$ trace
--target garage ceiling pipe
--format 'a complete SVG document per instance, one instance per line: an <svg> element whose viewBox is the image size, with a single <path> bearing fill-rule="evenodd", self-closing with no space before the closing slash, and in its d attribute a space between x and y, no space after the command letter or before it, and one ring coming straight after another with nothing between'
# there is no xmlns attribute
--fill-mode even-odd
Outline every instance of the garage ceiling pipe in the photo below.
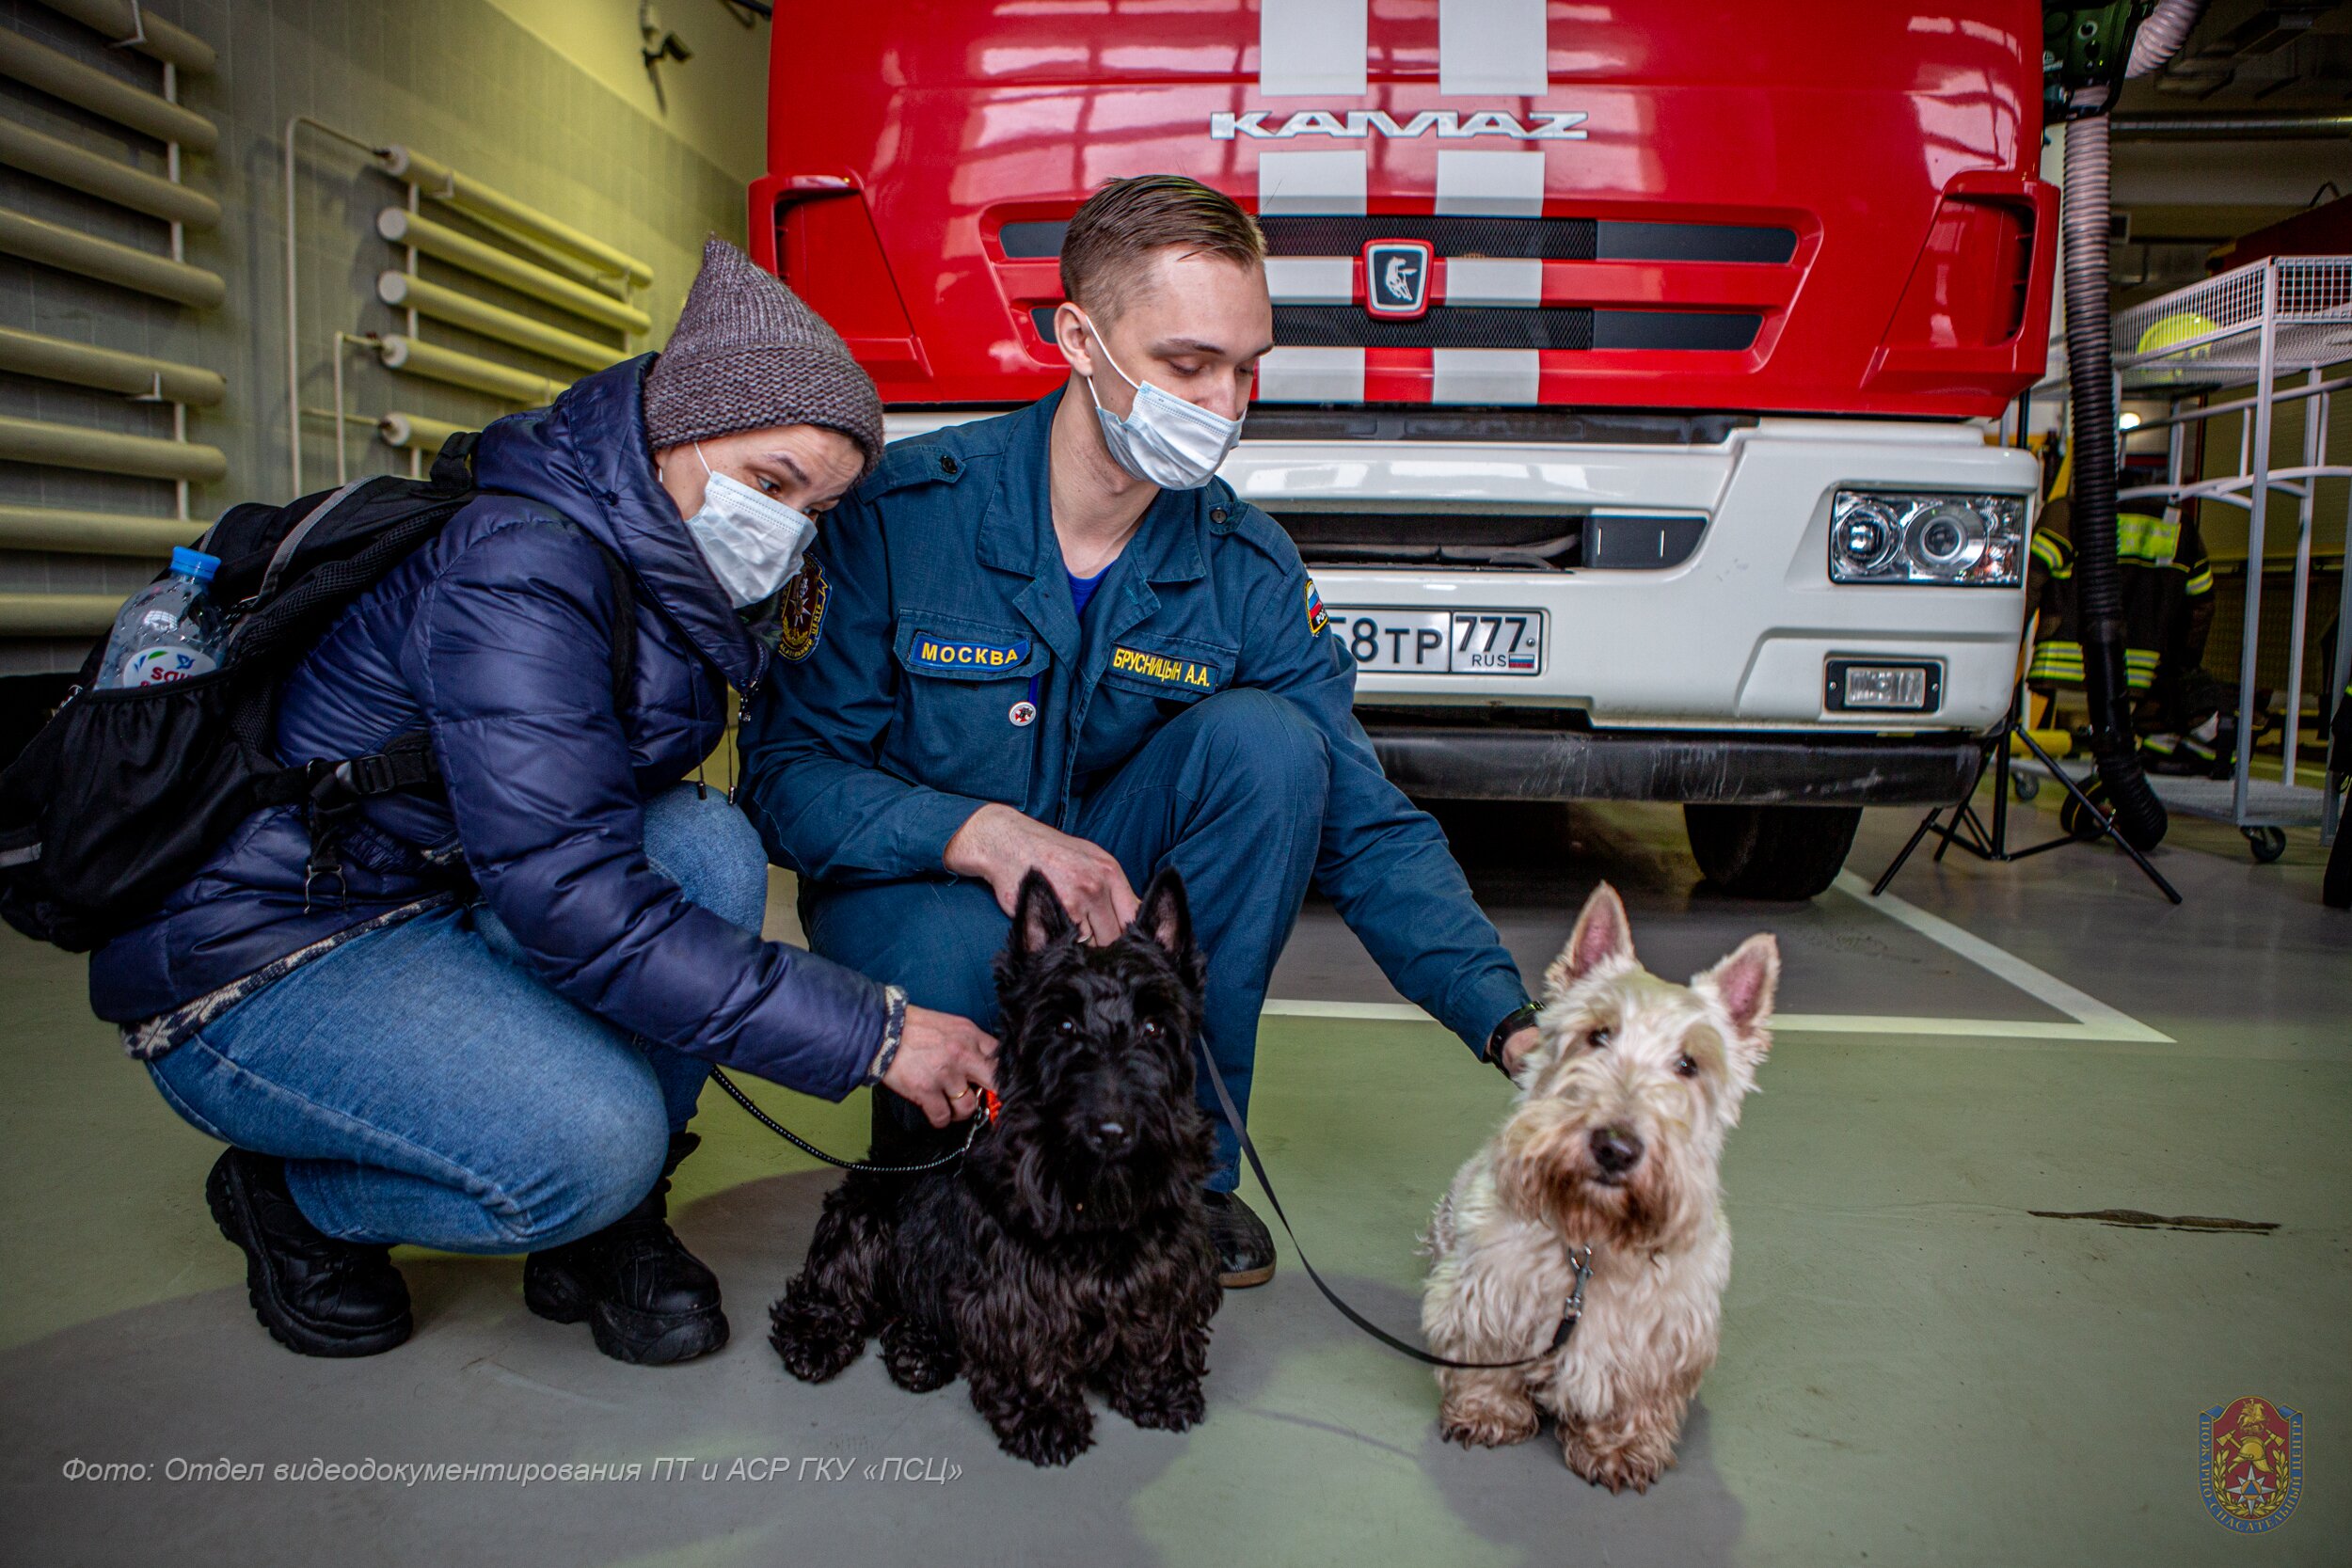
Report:
<svg viewBox="0 0 2352 1568"><path fill-rule="evenodd" d="M215 482L226 476L226 461L221 450L206 445L120 434L0 415L0 459L150 478L195 482Z"/></svg>
<svg viewBox="0 0 2352 1568"><path fill-rule="evenodd" d="M651 265L414 150L396 144L376 153L385 172L416 187L421 195L524 233L534 240L587 259L600 268L639 286L650 285L653 276Z"/></svg>
<svg viewBox="0 0 2352 1568"><path fill-rule="evenodd" d="M417 311L421 314L590 372L600 371L628 356L627 351L590 340L404 272L388 270L379 275L376 293L385 305Z"/></svg>
<svg viewBox="0 0 2352 1568"><path fill-rule="evenodd" d="M452 385L472 388L528 407L551 404L568 384L398 334L380 338L375 345L381 362L387 368Z"/></svg>
<svg viewBox="0 0 2352 1568"><path fill-rule="evenodd" d="M101 33L120 47L130 48L183 71L208 74L216 69L216 56L211 44L151 12L140 0L45 0L49 7Z"/></svg>
<svg viewBox="0 0 2352 1568"><path fill-rule="evenodd" d="M2108 117L2115 139L2209 140L2290 138L2339 139L2352 136L2352 113L2329 112L2250 114L2249 113L2114 115Z"/></svg>
<svg viewBox="0 0 2352 1568"><path fill-rule="evenodd" d="M220 276L199 267L87 234L8 209L0 208L0 251L185 305L208 309L219 307L225 297L225 286Z"/></svg>
<svg viewBox="0 0 2352 1568"><path fill-rule="evenodd" d="M119 160L68 143L13 120L0 119L0 163L150 216L199 228L211 228L219 221L219 203L199 192L134 167Z"/></svg>
<svg viewBox="0 0 2352 1568"><path fill-rule="evenodd" d="M159 140L209 153L217 146L217 131L211 121L158 96L37 42L21 33L0 28L0 72L46 93Z"/></svg>
<svg viewBox="0 0 2352 1568"><path fill-rule="evenodd" d="M642 333L651 329L649 314L612 296L570 280L521 258L482 243L453 229L399 207L388 207L379 212L376 227L381 237L391 243L414 247L420 252L602 325L626 332Z"/></svg>
<svg viewBox="0 0 2352 1568"><path fill-rule="evenodd" d="M218 373L202 368L103 348L0 325L0 370L134 397L145 397L200 406L218 404L225 397L225 379Z"/></svg>
<svg viewBox="0 0 2352 1568"><path fill-rule="evenodd" d="M174 547L190 545L203 531L204 525L192 519L154 517L0 503L0 547L69 553L162 559Z"/></svg>

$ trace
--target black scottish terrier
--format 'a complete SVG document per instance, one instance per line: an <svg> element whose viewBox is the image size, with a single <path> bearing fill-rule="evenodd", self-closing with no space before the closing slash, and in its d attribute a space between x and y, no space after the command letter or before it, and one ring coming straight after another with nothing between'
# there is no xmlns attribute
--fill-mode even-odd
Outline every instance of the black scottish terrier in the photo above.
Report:
<svg viewBox="0 0 2352 1568"><path fill-rule="evenodd" d="M964 1374L974 1404L1009 1453L1041 1465L1067 1464L1093 1443L1089 1387L1137 1426L1184 1431L1201 1419L1209 1323L1222 1297L1200 1189L1214 1161L1209 1125L1194 1098L1193 1043L1200 1027L1205 962L1194 941L1181 879L1166 870L1151 882L1133 926L1104 947L1084 943L1047 881L1032 871L1020 888L1010 943L995 963L1000 1004L999 1118L955 1165L912 1177L853 1171L827 1198L803 1269L771 1309L771 1341L794 1377L818 1383L840 1373L879 1333L890 1377L908 1391L930 1392Z"/></svg>

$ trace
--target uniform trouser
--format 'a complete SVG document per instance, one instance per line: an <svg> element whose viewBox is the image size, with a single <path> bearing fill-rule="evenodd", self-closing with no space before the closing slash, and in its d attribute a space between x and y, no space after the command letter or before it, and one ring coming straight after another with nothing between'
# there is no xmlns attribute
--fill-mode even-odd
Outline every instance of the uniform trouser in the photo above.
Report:
<svg viewBox="0 0 2352 1568"><path fill-rule="evenodd" d="M326 1235L359 1243L408 1243L471 1254L540 1250L600 1229L638 1204L659 1177L673 1132L686 1127L710 1067L707 1061L638 1037L564 999L528 969L513 936L485 905L446 907L354 939L238 1003L148 1066L167 1103L202 1132L250 1150L285 1157L287 1183L301 1212ZM750 823L720 796L682 784L646 802L645 856L691 902L750 930L759 928L766 895L766 856Z"/></svg>
<svg viewBox="0 0 2352 1568"><path fill-rule="evenodd" d="M1329 760L1321 734L1288 702L1260 690L1232 689L1199 701L1172 719L1119 768L1099 780L1077 804L1066 830L1113 854L1138 893L1165 866L1183 877L1197 938L1208 958L1204 1029L1209 1054L1236 1105L1247 1113L1260 1013L1273 967L1293 928L1313 870L1328 786ZM967 1017L993 1033L998 1013L991 962L1009 939L1009 920L983 881L940 878L847 887L803 883L802 912L812 951L906 990L912 1005ZM937 1151L941 1140L910 1102L880 1089L875 1094L873 1159L901 1163ZM1230 1192L1237 1178L1238 1146L1204 1080L1196 1090L1216 1133L1217 1164L1209 1187Z"/></svg>

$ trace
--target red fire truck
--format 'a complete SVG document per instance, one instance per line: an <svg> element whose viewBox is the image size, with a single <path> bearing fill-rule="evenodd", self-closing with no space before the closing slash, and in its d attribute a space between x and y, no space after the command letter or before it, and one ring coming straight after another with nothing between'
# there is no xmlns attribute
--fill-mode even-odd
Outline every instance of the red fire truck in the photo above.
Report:
<svg viewBox="0 0 2352 1568"><path fill-rule="evenodd" d="M1692 0L1646 7L1565 0L895 0L889 5L779 7L771 79L771 170L750 192L753 248L838 326L876 378L899 437L1031 401L1066 374L1049 330L1066 219L1107 178L1164 170L1195 175L1252 209L1267 236L1277 341L1227 480L1292 532L1359 666L1359 708L1393 778L1427 798L1682 800L1696 858L1717 884L1756 896L1810 896L1835 877L1864 805L1951 801L1969 788L2012 689L2037 464L1989 429L2045 364L2057 193L2040 179L2042 18L2033 1Z"/></svg>

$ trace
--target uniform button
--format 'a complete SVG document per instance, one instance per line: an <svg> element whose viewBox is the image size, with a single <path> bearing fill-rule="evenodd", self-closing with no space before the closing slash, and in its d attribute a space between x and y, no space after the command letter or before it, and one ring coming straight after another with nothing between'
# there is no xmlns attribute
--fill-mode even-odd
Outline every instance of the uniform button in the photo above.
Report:
<svg viewBox="0 0 2352 1568"><path fill-rule="evenodd" d="M1223 524L1228 518L1228 510L1220 505L1212 508L1209 515L1212 522L1217 524Z"/></svg>
<svg viewBox="0 0 2352 1568"><path fill-rule="evenodd" d="M951 476L958 472L959 465L957 461L952 455L942 454L939 459L939 466L942 473Z"/></svg>
<svg viewBox="0 0 2352 1568"><path fill-rule="evenodd" d="M605 504L610 505L617 504L621 498L617 492L608 490L603 493L602 499Z"/></svg>

